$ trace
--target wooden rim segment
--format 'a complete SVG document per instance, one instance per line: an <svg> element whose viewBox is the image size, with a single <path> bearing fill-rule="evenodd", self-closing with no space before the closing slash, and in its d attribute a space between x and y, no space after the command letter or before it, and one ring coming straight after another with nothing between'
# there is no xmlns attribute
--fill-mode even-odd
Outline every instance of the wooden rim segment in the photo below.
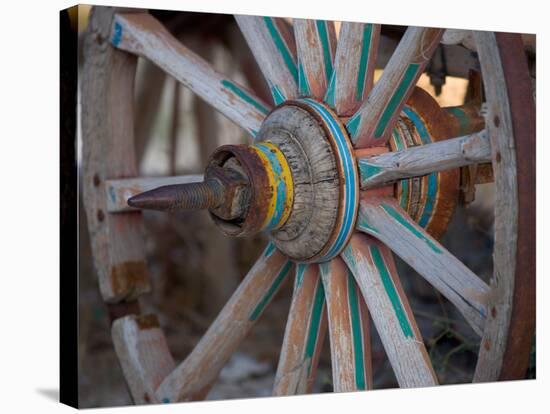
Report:
<svg viewBox="0 0 550 414"><path fill-rule="evenodd" d="M526 61L520 34L474 32L475 39L483 73L488 74L484 78L488 108L487 127L493 155L493 169L496 189L495 216L494 273L491 282L490 311L482 341L474 381L494 381L498 379L517 379L524 378L528 363L535 322L535 113Z"/></svg>

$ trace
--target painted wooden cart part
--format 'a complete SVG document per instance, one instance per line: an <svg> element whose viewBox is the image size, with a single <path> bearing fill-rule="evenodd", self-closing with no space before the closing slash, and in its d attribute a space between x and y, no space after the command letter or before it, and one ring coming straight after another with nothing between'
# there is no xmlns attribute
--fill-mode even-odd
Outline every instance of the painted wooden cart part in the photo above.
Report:
<svg viewBox="0 0 550 414"><path fill-rule="evenodd" d="M373 236L384 243L422 276L457 307L476 333L481 336L487 313L487 303L489 292L489 288L485 283L408 216L393 198L381 199L362 199L357 225L358 230Z"/></svg>
<svg viewBox="0 0 550 414"><path fill-rule="evenodd" d="M317 100L322 100L324 96L333 71L333 65L336 46L336 36L333 22L329 21L317 20L293 19L294 34L296 39L299 84L299 96L305 96L312 97Z"/></svg>
<svg viewBox="0 0 550 414"><path fill-rule="evenodd" d="M296 44L292 30L285 20L280 18L253 16L235 15L236 20L255 58L258 65L269 85L276 106L284 101L298 96L298 86L299 80L297 62Z"/></svg>
<svg viewBox="0 0 550 414"><path fill-rule="evenodd" d="M83 50L89 58L84 68L82 78L82 111L87 115L82 118L82 131L83 143L82 152L84 177L83 194L94 262L98 277L100 290L103 300L109 304L137 298L141 294L149 291L150 287L145 259L145 250L142 235L143 227L141 213L109 214L105 194L105 179L137 176L137 168L134 152L134 121L133 108L134 92L133 88L137 57L116 50L106 42L100 42L96 39L108 39L114 11L110 8L94 8L90 17L89 27L84 40Z"/></svg>
<svg viewBox="0 0 550 414"><path fill-rule="evenodd" d="M371 24L343 22L340 29L334 64L334 68L324 100L340 117L348 117L354 114L372 89L381 26L377 24Z"/></svg>
<svg viewBox="0 0 550 414"><path fill-rule="evenodd" d="M183 84L221 113L253 135L257 132L270 107L252 93L242 86L228 79L213 69L211 65L183 45L167 31L161 23L148 13L116 14L113 24L111 42L116 48L147 58Z"/></svg>
<svg viewBox="0 0 550 414"><path fill-rule="evenodd" d="M129 198L143 192L148 191L161 186L186 183L199 182L203 181L203 175L196 174L194 175L189 175L166 177L142 177L108 180L105 181L105 188L107 204L107 211L110 213L117 213L137 210L127 205L127 202Z"/></svg>
<svg viewBox="0 0 550 414"><path fill-rule="evenodd" d="M262 255L255 264L196 346L183 362L174 369L172 373L165 378L157 390L157 397L164 402L171 402L188 400L212 383L217 377L220 371L255 323L280 287L293 264L270 243Z"/></svg>
<svg viewBox="0 0 550 414"><path fill-rule="evenodd" d="M493 155L493 169L496 189L494 229L493 277L491 283L490 310L480 348L479 356L473 381L495 381L499 379L523 379L528 365L535 322L535 108L531 93L531 83L520 34L483 32L474 32L485 85L487 104L487 127Z"/></svg>
<svg viewBox="0 0 550 414"><path fill-rule="evenodd" d="M361 177L361 188L365 189L387 185L402 179L421 176L431 173L469 165L491 161L491 147L486 131L484 131L443 141L394 152L358 159L358 164Z"/></svg>
<svg viewBox="0 0 550 414"><path fill-rule="evenodd" d="M273 395L293 395L311 393L321 350L326 334L327 319L324 290L317 265L297 264L292 298L277 370L274 383Z"/></svg>
<svg viewBox="0 0 550 414"><path fill-rule="evenodd" d="M320 264L319 266L324 287L327 307L332 369L333 387L335 392L346 392L369 389L373 389L372 365L369 322L369 316L367 307L353 276L340 258L335 258L329 262Z"/></svg>
<svg viewBox="0 0 550 414"><path fill-rule="evenodd" d="M154 403L161 403L156 394L156 389L161 383L175 368L175 363L170 352L163 332L155 315L143 315L139 316L129 315L114 321L112 328L112 337L116 353L132 396L133 401L137 404Z"/></svg>
<svg viewBox="0 0 550 414"><path fill-rule="evenodd" d="M319 262L327 261L337 256L343 249L350 238L354 230L354 224L357 216L359 197L359 178L357 164L353 152L353 148L343 125L335 114L326 106L310 98L296 100L305 105L317 115L318 119L323 125L325 130L329 131L328 137L331 142L336 159L337 167L340 178L340 212L331 238L328 245L324 248L322 254L315 260Z"/></svg>
<svg viewBox="0 0 550 414"><path fill-rule="evenodd" d="M405 33L398 46L388 63L381 77L359 109L347 122L346 126L354 143L357 148L384 144L389 138L397 117L412 91L418 79L439 43L443 30L430 28L409 27Z"/></svg>
<svg viewBox="0 0 550 414"><path fill-rule="evenodd" d="M268 206L266 218L260 229L269 231L278 229L285 224L292 210L294 198L294 190L293 186L292 175L286 159L281 151L274 145L268 142L260 142L251 146L251 149L255 150L262 160L266 168L265 168L269 182L269 186L273 189L270 200L268 200Z"/></svg>
<svg viewBox="0 0 550 414"><path fill-rule="evenodd" d="M411 309L400 282L391 251L381 243L368 236L360 234L355 234L341 256L353 274L362 293L400 387L417 387L438 385L437 379Z"/></svg>

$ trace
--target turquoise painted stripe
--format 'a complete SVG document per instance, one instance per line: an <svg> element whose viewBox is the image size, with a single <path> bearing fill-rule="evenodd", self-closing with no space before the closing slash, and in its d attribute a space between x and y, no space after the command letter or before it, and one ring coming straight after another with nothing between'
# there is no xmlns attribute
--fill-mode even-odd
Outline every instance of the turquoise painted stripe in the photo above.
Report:
<svg viewBox="0 0 550 414"><path fill-rule="evenodd" d="M429 223L432 217L433 211L438 189L438 173L432 173L427 176L428 183L427 194L422 215L417 223L422 227L426 227ZM405 106L402 111L407 115L407 117L413 121L414 125L418 132L424 145L431 143L431 140L425 124L415 111Z"/></svg>
<svg viewBox="0 0 550 414"><path fill-rule="evenodd" d="M323 59L326 79L328 80L331 78L333 70L332 57L327 27L327 22L322 20L316 20L316 25L323 51Z"/></svg>
<svg viewBox="0 0 550 414"><path fill-rule="evenodd" d="M366 70L368 66L369 60L370 45L371 41L373 24L365 24L363 30L363 41L359 65L356 92L356 101L362 102L366 79Z"/></svg>
<svg viewBox="0 0 550 414"><path fill-rule="evenodd" d="M376 165L369 163L367 159L361 159L359 160L358 161L358 165L362 182L367 180L379 174L384 169Z"/></svg>
<svg viewBox="0 0 550 414"><path fill-rule="evenodd" d="M274 176L274 180L276 184L276 188L274 190L276 195L275 202L275 208L271 218L265 229L266 230L270 230L276 227L281 221L284 211L287 194L286 182L283 178L283 168L274 152L267 146L261 143L256 143L255 147L259 149L269 160Z"/></svg>
<svg viewBox="0 0 550 414"><path fill-rule="evenodd" d="M286 97L276 85L271 84L270 88L271 92L275 105L278 105L282 103L286 100Z"/></svg>
<svg viewBox="0 0 550 414"><path fill-rule="evenodd" d="M112 38L111 42L113 46L118 47L122 39L122 30L123 30L121 25L117 20L114 25L113 35Z"/></svg>
<svg viewBox="0 0 550 414"><path fill-rule="evenodd" d="M307 98L302 100L315 110L327 124L331 133L335 140L339 155L343 161L342 165L344 173L344 177L345 205L343 223L334 243L323 258L320 260L328 260L334 257L344 248L344 244L348 236L353 230L353 224L356 214L358 206L358 195L356 189L358 176L356 177L352 158L353 156L348 149L345 134L342 130L337 122L325 108L312 99Z"/></svg>
<svg viewBox="0 0 550 414"><path fill-rule="evenodd" d="M378 138L382 137L385 130L390 120L395 113L397 108L402 101L405 95L415 78L420 67L420 64L412 63L407 68L398 86L394 92L382 114L376 126L373 137Z"/></svg>
<svg viewBox="0 0 550 414"><path fill-rule="evenodd" d="M332 75L330 79L326 93L324 98L324 102L331 107L334 108L336 104L335 101L335 89L337 73L336 71L333 71Z"/></svg>
<svg viewBox="0 0 550 414"><path fill-rule="evenodd" d="M404 209L408 208L407 207L409 195L409 179L405 179L400 181L401 188L402 190L400 200L400 206ZM393 133L394 142L397 150L398 151L405 149L405 147L402 139L397 128L394 128Z"/></svg>
<svg viewBox="0 0 550 414"><path fill-rule="evenodd" d="M361 116L359 112L358 112L350 118L346 124L346 128L353 142L355 143L355 139L354 139L357 135L359 124L360 124Z"/></svg>
<svg viewBox="0 0 550 414"><path fill-rule="evenodd" d="M300 264L296 264L296 276L295 287L298 288L302 286L305 272L308 266L307 264L303 264L299 263Z"/></svg>
<svg viewBox="0 0 550 414"><path fill-rule="evenodd" d="M357 296L357 291L353 276L348 270L347 280L348 282L348 300L350 312L353 340L356 384L357 388L362 390L366 389L366 384L364 360L365 359L363 349L363 333L361 321L361 317L359 304Z"/></svg>
<svg viewBox="0 0 550 414"><path fill-rule="evenodd" d="M349 243L342 252L342 255L346 262L352 269L352 270L356 268L356 263L355 258L353 254L353 250Z"/></svg>
<svg viewBox="0 0 550 414"><path fill-rule="evenodd" d="M259 111L265 115L269 114L269 109L264 105L260 102L255 99L248 93L238 86L232 82L224 79L220 82L224 87L228 89L244 101L253 106Z"/></svg>
<svg viewBox="0 0 550 414"><path fill-rule="evenodd" d="M405 337L415 338L414 337L413 331L407 316L395 287L379 249L378 246L371 246L370 251L375 265L378 270L384 287L390 301L403 333Z"/></svg>
<svg viewBox="0 0 550 414"><path fill-rule="evenodd" d="M310 96L311 92L308 80L306 76L305 75L304 69L302 64L299 60L298 66L299 74L299 85L300 95L305 96Z"/></svg>
<svg viewBox="0 0 550 414"><path fill-rule="evenodd" d="M280 286L284 280L288 273L292 265L292 261L287 261L284 265L279 273L266 293L254 309L250 315L249 318L250 321L254 321L260 316L267 305L271 300L273 296Z"/></svg>
<svg viewBox="0 0 550 414"><path fill-rule="evenodd" d="M270 256L275 250L275 245L271 242L269 242L265 249L263 253L263 257L266 258Z"/></svg>
<svg viewBox="0 0 550 414"><path fill-rule="evenodd" d="M284 61L287 68L297 84L298 84L298 78L297 67L293 57L290 51L271 17L263 17L265 23L272 38Z"/></svg>
<svg viewBox="0 0 550 414"><path fill-rule="evenodd" d="M443 253L441 249L431 240L416 228L405 218L397 211L392 207L386 204L382 204L381 207L392 217L417 237L427 243L430 248L435 252L439 254Z"/></svg>
<svg viewBox="0 0 550 414"><path fill-rule="evenodd" d="M305 357L311 361L314 355L318 339L323 309L325 304L325 295L323 285L320 279L318 279L313 303L308 335L306 342L305 353ZM308 375L311 371L311 362L308 368Z"/></svg>

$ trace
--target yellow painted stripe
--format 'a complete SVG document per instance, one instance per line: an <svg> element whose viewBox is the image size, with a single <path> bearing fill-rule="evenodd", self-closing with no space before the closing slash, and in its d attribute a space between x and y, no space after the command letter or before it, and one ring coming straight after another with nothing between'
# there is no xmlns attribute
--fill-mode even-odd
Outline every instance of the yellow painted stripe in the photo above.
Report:
<svg viewBox="0 0 550 414"><path fill-rule="evenodd" d="M281 167L281 172L278 178L284 182L286 187L286 198L284 202L284 206L282 215L279 224L274 228L280 228L287 220L293 208L294 194L292 174L291 170L286 159L281 151L276 146L269 142L264 142L264 144L274 151L274 153Z"/></svg>

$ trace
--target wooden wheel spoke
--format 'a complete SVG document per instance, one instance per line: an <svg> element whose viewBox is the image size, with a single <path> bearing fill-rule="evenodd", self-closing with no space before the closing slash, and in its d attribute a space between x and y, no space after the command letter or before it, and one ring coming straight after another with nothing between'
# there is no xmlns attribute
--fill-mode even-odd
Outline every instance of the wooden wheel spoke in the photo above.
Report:
<svg viewBox="0 0 550 414"><path fill-rule="evenodd" d="M358 157L358 164L361 177L361 189L367 189L387 185L399 180L426 175L430 173L442 171L474 164L491 162L491 146L485 130L472 134L395 152L390 152L372 156Z"/></svg>
<svg viewBox="0 0 550 414"><path fill-rule="evenodd" d="M394 53L390 59L381 77L359 109L347 122L347 128L356 147L360 148L368 146L383 145L387 140L398 116L403 106L410 95L418 79L439 43L444 30L431 28L409 27L405 33Z"/></svg>
<svg viewBox="0 0 550 414"><path fill-rule="evenodd" d="M155 391L162 381L175 367L175 363L170 352L163 332L159 325L158 319L153 315L138 316L130 315L114 321L112 328L112 337L114 346L133 399L135 404L160 403Z"/></svg>
<svg viewBox="0 0 550 414"><path fill-rule="evenodd" d="M312 389L320 353L326 333L326 319L325 296L317 265L310 265L298 264L296 268L296 275L292 299L277 371L275 379L273 395L292 395L310 393Z"/></svg>
<svg viewBox="0 0 550 414"><path fill-rule="evenodd" d="M335 392L346 392L373 388L372 366L368 309L354 279L343 261L338 257L331 261L319 265L326 296L332 367L333 384Z"/></svg>
<svg viewBox="0 0 550 414"><path fill-rule="evenodd" d="M391 251L381 243L368 236L360 234L355 234L341 256L353 274L364 297L373 320L396 376L398 382L401 387L436 386L438 382L409 304L403 290L396 270Z"/></svg>
<svg viewBox="0 0 550 414"><path fill-rule="evenodd" d="M489 288L486 284L422 228L409 217L393 198L367 198L362 200L357 223L357 229L375 237L384 243L445 296L450 301L455 305L472 327L477 334L482 335L487 312L487 304Z"/></svg>
<svg viewBox="0 0 550 414"><path fill-rule="evenodd" d="M275 104L279 104L285 100L298 96L298 71L296 61L296 46L292 29L286 21L280 18L236 15L235 18L263 74L269 85Z"/></svg>
<svg viewBox="0 0 550 414"><path fill-rule="evenodd" d="M199 174L164 177L141 177L121 179L109 180L105 180L105 186L107 205L107 211L110 213L115 213L131 211L136 211L136 209L131 207L127 204L128 199L138 194L161 186L179 184L198 182L203 181L203 175Z"/></svg>
<svg viewBox="0 0 550 414"><path fill-rule="evenodd" d="M296 42L298 58L299 96L311 96L318 100L322 100L324 96L333 71L333 65L336 46L336 36L333 22L329 21L305 19L293 19L293 25Z"/></svg>
<svg viewBox="0 0 550 414"><path fill-rule="evenodd" d="M380 25L359 23L344 22L341 27L337 45L334 69L324 101L336 111L339 116L351 116L361 105L363 101L372 89L380 32Z"/></svg>
<svg viewBox="0 0 550 414"><path fill-rule="evenodd" d="M213 69L211 65L183 45L173 36L166 29L159 21L149 14L145 13L132 13L130 14L117 14L114 19L111 37L111 42L115 47L146 58L153 62L194 92L220 112L253 135L258 131L263 120L271 108L245 88L228 79Z"/></svg>
<svg viewBox="0 0 550 414"><path fill-rule="evenodd" d="M170 375L165 378L157 390L157 397L164 402L169 402L193 399L197 395L203 395L215 380L219 372L255 323L280 287L293 264L270 243L262 255L255 264L204 335L194 349L183 362L174 369Z"/></svg>

